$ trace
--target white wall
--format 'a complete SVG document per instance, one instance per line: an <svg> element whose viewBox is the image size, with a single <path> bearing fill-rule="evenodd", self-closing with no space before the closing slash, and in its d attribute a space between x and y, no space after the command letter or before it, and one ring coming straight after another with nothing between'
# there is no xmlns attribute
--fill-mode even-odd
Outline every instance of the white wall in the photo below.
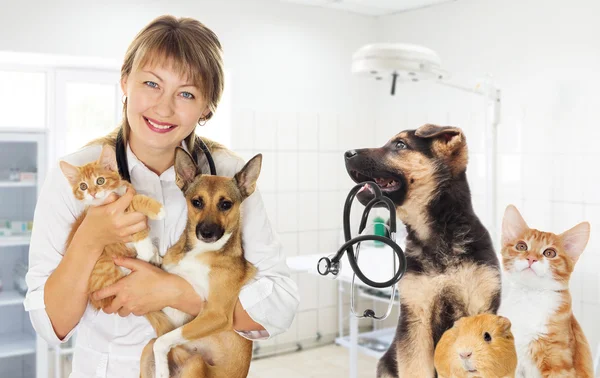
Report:
<svg viewBox="0 0 600 378"><path fill-rule="evenodd" d="M68 1L25 3L10 1L0 12L0 50L19 51L122 59L128 45L138 31L156 16L166 13L197 18L216 32L224 48L226 69L231 76L231 101L233 113L232 147L247 159L259 152L264 153L262 174L259 183L271 220L279 232L287 255L320 253L329 254L337 250L342 206L350 182L344 172L343 153L346 149L371 145L374 140L371 133L359 131L375 127L371 119L374 105L371 84L350 76L351 53L375 37L375 20L353 14L263 0L173 1L168 4L158 1ZM323 335L336 333L336 283L323 282L313 277L295 275L302 299L300 312L288 333L264 344L275 348L304 339L315 340L318 331Z"/></svg>
<svg viewBox="0 0 600 378"><path fill-rule="evenodd" d="M0 15L0 50L91 56L120 59L137 31L156 16L167 13L198 18L218 33L225 51L225 63L232 77L233 147L247 158L262 151L265 164L260 184L271 218L281 235L286 254L331 253L337 248L340 209L350 184L343 169L342 152L347 149L384 143L393 133L429 122L456 124L466 130L471 152L469 172L476 204L481 204L481 161L484 149L481 136L482 102L475 97L432 84L402 84L393 99L386 84L378 85L350 76L350 58L355 49L373 41L408 42L426 45L439 53L445 67L461 79L492 72L503 94L502 120L499 142L500 157L499 216L508 202L519 205L531 226L559 233L584 218L592 222L593 237L574 275L572 290L576 302L575 311L594 347L600 339L600 330L592 320L600 315L598 267L600 242L600 198L594 190L600 182L600 171L593 165L600 157L595 145L600 133L593 123L593 112L600 104L600 96L595 88L599 82L600 48L595 37L600 34L600 24L593 22L600 9L598 1L576 0L566 7L564 2L535 0L463 0L426 9L375 19L346 13L263 0L175 1L168 5L159 1L103 1L22 2L2 0ZM335 330L335 287L321 280L300 276L301 312L288 333L270 343L276 346Z"/></svg>
<svg viewBox="0 0 600 378"><path fill-rule="evenodd" d="M65 0L57 2L36 1L25 3L9 0L3 0L0 22L3 37L0 41L0 50L91 56L122 59L128 45L138 31L157 15L168 14L197 18L218 34L224 49L226 66L232 72L234 87L234 106L238 108L290 110L345 110L350 106L363 106L370 98L350 75L350 55L357 48L371 39L375 32L375 20L353 14L283 3L272 0L224 0L172 1L168 4L161 1L85 1Z"/></svg>
<svg viewBox="0 0 600 378"><path fill-rule="evenodd" d="M593 0L576 0L571 2L535 0L461 0L448 4L384 18L379 23L378 40L421 44L435 50L440 56L445 68L463 78L474 78L479 74L492 73L502 92L502 121L499 131L499 167L500 173L498 218L502 215L507 204L514 203L519 207L531 227L559 233L586 219L592 223L592 237L572 276L571 288L575 313L595 351L600 339L600 327L596 319L600 316L600 197L598 190L600 183L600 150L596 147L600 132L595 113L600 106L598 87L600 83L600 45L598 41L600 26L596 19L600 11L600 2ZM429 120L465 127L471 151L469 177L476 181L482 157L481 122L481 102L475 98L438 85L421 83L401 86L402 93L394 99L386 95L379 108L382 114L378 138L391 136L394 123L414 128ZM482 192L475 183L475 196Z"/></svg>

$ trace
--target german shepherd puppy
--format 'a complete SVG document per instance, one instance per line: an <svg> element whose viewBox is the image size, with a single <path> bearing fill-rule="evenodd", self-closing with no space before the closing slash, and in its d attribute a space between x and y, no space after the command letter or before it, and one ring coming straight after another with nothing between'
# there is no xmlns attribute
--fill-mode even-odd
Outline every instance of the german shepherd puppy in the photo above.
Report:
<svg viewBox="0 0 600 378"><path fill-rule="evenodd" d="M435 348L442 335L458 318L484 313L496 313L500 304L501 285L500 266L488 232L473 211L469 187L466 176L468 157L466 139L461 129L427 124L417 129L400 132L382 147L346 151L345 158L347 171L355 182L375 181L386 195L396 204L398 218L406 225L408 235L406 241L407 272L399 283L401 310L394 341L378 363L377 377L431 378L436 376L433 359ZM357 193L358 200L365 204L374 196L368 189Z"/></svg>
<svg viewBox="0 0 600 378"><path fill-rule="evenodd" d="M232 178L207 175L201 175L191 156L178 146L175 157L176 183L183 192L187 200L188 216L186 228L177 243L168 250L163 260L162 269L185 278L206 301L203 310L194 318L178 310L167 307L157 314L167 315L170 321L152 325L162 327L157 332L158 338L151 341L144 349L141 360L141 377L177 378L197 378L206 377L241 378L247 376L252 354L252 342L233 331L233 313L241 287L255 275L256 268L243 257L240 208L243 201L254 192L261 167L262 155L256 155Z"/></svg>

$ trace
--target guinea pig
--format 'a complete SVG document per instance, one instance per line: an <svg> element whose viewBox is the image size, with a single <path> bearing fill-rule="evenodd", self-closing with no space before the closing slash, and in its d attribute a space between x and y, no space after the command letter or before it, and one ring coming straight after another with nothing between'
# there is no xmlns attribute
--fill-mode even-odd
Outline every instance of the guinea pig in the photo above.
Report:
<svg viewBox="0 0 600 378"><path fill-rule="evenodd" d="M517 357L514 339L511 330L511 323L508 318L491 314L482 314L474 316L459 318L452 327L444 333L436 347L434 355L434 365L439 378L514 378L517 365Z"/></svg>

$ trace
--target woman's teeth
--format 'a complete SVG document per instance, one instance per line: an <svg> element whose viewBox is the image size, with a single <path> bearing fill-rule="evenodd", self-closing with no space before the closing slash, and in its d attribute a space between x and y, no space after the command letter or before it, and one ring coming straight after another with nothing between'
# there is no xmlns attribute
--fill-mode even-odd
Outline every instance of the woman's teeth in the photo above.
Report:
<svg viewBox="0 0 600 378"><path fill-rule="evenodd" d="M174 127L174 125L159 125L155 123L148 119L146 120L154 127L158 129L161 129L165 130Z"/></svg>

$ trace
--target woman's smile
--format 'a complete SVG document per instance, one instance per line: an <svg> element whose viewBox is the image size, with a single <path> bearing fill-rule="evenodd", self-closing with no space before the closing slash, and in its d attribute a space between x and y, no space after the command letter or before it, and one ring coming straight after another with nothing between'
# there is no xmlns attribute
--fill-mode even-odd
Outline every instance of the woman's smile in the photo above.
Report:
<svg viewBox="0 0 600 378"><path fill-rule="evenodd" d="M153 131L159 133L167 133L173 130L178 126L173 124L158 121L147 117L143 116L145 122L148 127Z"/></svg>

